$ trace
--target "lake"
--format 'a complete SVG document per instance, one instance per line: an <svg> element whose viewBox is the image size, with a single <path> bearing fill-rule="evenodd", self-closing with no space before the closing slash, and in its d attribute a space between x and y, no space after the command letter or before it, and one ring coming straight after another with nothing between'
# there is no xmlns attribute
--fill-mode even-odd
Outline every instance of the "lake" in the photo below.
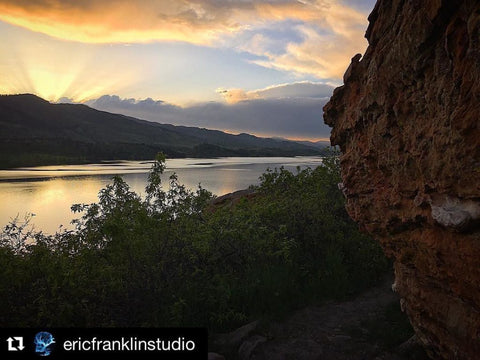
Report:
<svg viewBox="0 0 480 360"><path fill-rule="evenodd" d="M92 203L97 201L98 192L109 183L114 175L121 175L133 190L144 196L147 176L152 162L128 161L118 161L84 165L45 166L7 170L0 170L0 224L1 228L17 217L21 223L29 213L33 215L30 222L34 229L46 233L54 233L60 229L72 229L71 220L80 215L70 212L71 205L77 203ZM170 159L166 161L167 168L162 178L168 190L168 178L174 171L178 176L179 182L191 189L196 189L199 183L206 189L217 195L221 195L245 188L253 184L258 184L258 178L268 168L274 169L282 166L294 172L297 166L314 168L321 163L322 157L300 156L298 157L232 157L208 159Z"/></svg>

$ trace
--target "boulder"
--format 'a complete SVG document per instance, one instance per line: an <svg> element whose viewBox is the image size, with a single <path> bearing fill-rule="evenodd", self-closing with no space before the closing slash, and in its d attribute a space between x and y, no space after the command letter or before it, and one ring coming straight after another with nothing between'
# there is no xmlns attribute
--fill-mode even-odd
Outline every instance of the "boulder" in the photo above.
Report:
<svg viewBox="0 0 480 360"><path fill-rule="evenodd" d="M423 1L379 0L369 18L370 23L366 33L369 45L363 57L356 56L346 73L344 86L336 89L330 101L324 108L324 121L332 127L331 143L341 147L342 187L346 196L346 207L351 217L367 232L371 233L382 245L386 253L393 258L396 276L395 288L402 300L402 306L410 318L418 339L433 359L479 359L480 350L480 73L480 2L476 0L427 0Z"/></svg>

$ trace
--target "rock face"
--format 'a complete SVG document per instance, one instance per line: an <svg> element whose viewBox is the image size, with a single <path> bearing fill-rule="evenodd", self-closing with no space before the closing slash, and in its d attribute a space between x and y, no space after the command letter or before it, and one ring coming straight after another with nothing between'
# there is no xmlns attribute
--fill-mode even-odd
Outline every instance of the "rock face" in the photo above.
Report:
<svg viewBox="0 0 480 360"><path fill-rule="evenodd" d="M433 359L480 359L480 2L476 0L427 0L423 1L379 0L369 18L370 24L365 34L370 44L363 57L356 55L344 76L345 85L335 90L333 96L324 109L324 121L333 127L331 141L333 145L339 145L342 151L343 190L347 198L347 210L360 226L379 240L388 255L394 257L396 278L394 287L402 298L401 303L410 318L418 336Z"/></svg>

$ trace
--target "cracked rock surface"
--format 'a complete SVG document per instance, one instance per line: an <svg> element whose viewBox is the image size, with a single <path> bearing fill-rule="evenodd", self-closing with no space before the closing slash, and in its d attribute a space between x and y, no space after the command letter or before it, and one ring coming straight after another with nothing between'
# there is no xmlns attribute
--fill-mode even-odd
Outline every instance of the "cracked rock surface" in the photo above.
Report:
<svg viewBox="0 0 480 360"><path fill-rule="evenodd" d="M379 0L369 18L370 24L365 34L370 44L363 57L355 56L344 77L345 85L336 89L325 109L324 119L332 128L331 142L342 149L342 189L347 199L347 210L354 220L381 243L386 253L395 259L395 286L418 337L433 359L478 359L480 352L480 2L476 0L429 0L423 1Z"/></svg>

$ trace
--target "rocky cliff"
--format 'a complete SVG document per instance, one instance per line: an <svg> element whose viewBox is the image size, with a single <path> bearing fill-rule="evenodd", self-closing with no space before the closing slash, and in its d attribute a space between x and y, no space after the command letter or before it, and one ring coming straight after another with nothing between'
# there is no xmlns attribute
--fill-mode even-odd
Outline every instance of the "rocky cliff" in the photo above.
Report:
<svg viewBox="0 0 480 360"><path fill-rule="evenodd" d="M370 24L365 34L370 44L364 56L356 55L344 76L344 86L336 89L331 100L324 108L325 122L333 127L331 141L333 145L339 145L342 151L343 190L347 199L348 212L362 228L371 233L380 241L387 254L394 258L396 278L394 288L402 296L401 305L409 316L419 338L433 359L480 359L480 2L476 0L427 0L423 1L379 0L369 18Z"/></svg>

